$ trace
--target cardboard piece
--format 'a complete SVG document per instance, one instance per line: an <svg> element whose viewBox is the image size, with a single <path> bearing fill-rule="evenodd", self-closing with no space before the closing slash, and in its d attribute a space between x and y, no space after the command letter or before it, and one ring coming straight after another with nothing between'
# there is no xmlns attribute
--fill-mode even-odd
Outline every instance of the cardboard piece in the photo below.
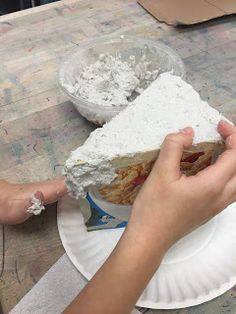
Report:
<svg viewBox="0 0 236 314"><path fill-rule="evenodd" d="M236 13L236 0L139 0L138 3L142 6L159 21L164 22L170 25L189 25L204 22L208 20L227 15L231 14Z"/></svg>

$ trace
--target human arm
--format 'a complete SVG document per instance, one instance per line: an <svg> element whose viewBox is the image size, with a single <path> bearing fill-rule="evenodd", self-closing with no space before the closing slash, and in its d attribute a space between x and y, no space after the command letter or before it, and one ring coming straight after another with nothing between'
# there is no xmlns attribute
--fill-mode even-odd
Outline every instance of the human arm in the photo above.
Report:
<svg viewBox="0 0 236 314"><path fill-rule="evenodd" d="M221 122L218 127L220 133L225 139L227 150L220 157L215 164L200 172L195 176L187 177L180 173L180 161L184 149L192 144L193 132L190 127L177 134L169 135L163 143L159 157L151 173L135 201L128 225L121 239L108 259L97 273L80 294L65 311L64 314L84 313L107 314L105 313L120 314L129 313L147 284L159 266L166 251L179 239L214 216L230 204L236 200L236 129L228 123Z"/></svg>

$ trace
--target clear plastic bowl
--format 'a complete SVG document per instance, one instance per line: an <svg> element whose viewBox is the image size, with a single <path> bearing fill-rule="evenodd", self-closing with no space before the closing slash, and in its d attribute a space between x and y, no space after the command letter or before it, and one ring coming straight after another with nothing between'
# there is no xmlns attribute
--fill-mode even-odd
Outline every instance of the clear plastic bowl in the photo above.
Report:
<svg viewBox="0 0 236 314"><path fill-rule="evenodd" d="M98 39L76 48L70 55L68 55L62 63L59 72L59 85L63 92L68 96L82 116L83 116L88 120L96 124L101 125L107 122L127 106L105 106L90 102L80 97L74 95L64 86L73 85L76 83L75 77L86 67L94 63L98 60L100 54L120 55L121 59L128 62L130 57L134 55L136 64L139 62L144 54L146 55L146 60L150 62L148 69L150 71L159 70L159 74L166 72L171 72L171 73L184 78L185 74L185 71L183 63L179 55L167 46L156 41L139 38L132 36L117 36L115 37L107 36Z"/></svg>

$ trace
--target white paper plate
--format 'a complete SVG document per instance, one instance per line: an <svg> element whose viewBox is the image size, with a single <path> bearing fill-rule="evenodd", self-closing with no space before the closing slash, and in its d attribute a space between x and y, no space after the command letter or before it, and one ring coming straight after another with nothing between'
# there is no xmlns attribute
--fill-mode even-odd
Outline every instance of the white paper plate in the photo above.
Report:
<svg viewBox="0 0 236 314"><path fill-rule="evenodd" d="M236 284L236 205L234 204L211 221L184 238L172 247L167 253L157 273L155 274L137 303L138 306L159 309L172 309L193 306L210 300L222 294ZM108 230L104 230L87 232L84 224L82 215L79 210L78 202L68 197L66 197L58 203L58 226L61 239L64 247L69 257L77 269L88 279L92 277L104 262L114 248L124 229Z"/></svg>

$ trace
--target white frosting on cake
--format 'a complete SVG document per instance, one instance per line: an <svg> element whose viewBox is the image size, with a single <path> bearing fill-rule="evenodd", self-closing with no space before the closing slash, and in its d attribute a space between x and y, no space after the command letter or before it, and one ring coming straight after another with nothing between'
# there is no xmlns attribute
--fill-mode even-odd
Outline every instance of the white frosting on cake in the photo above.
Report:
<svg viewBox="0 0 236 314"><path fill-rule="evenodd" d="M89 186L100 184L108 184L112 182L116 176L115 172L109 161L119 156L131 156L139 152L154 150L159 148L165 137L169 133L177 132L184 127L191 126L195 130L194 144L207 141L215 141L220 140L220 136L217 132L216 128L219 121L224 117L216 110L209 106L207 102L202 101L198 93L187 83L180 78L169 73L164 73L157 79L127 108L102 127L95 130L83 145L71 153L70 158L66 161L65 171L67 184L74 196L78 198L84 196Z"/></svg>

